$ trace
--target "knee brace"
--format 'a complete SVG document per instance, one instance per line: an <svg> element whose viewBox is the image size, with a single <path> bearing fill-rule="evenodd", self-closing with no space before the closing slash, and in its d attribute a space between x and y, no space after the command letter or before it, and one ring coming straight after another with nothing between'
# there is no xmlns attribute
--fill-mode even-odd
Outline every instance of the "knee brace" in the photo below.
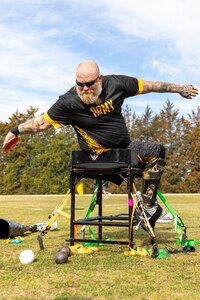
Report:
<svg viewBox="0 0 200 300"><path fill-rule="evenodd" d="M148 164L145 168L145 169L143 173L143 178L144 180L148 180L159 179L162 175L164 171L165 161L164 159L160 158L158 158L156 162Z"/></svg>
<svg viewBox="0 0 200 300"><path fill-rule="evenodd" d="M143 194L143 198L144 206L147 208L149 208L155 205L156 200L155 191L156 188L154 184L150 184L147 188L146 190Z"/></svg>

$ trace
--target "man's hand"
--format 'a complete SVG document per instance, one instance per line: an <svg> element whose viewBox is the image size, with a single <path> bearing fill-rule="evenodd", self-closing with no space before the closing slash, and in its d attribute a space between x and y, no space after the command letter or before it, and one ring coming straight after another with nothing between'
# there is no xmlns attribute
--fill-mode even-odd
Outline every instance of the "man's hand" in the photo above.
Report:
<svg viewBox="0 0 200 300"><path fill-rule="evenodd" d="M180 94L183 98L192 99L192 98L197 96L198 94L198 89L196 88L192 85L183 85L182 89L182 93L181 91Z"/></svg>
<svg viewBox="0 0 200 300"><path fill-rule="evenodd" d="M19 125L19 126L12 129L7 134L3 143L3 149L6 153L14 144L18 143L19 140L18 135L20 134L24 134L35 133L37 132L46 130L52 126L50 123L45 120L44 115L40 115L42 116L35 117L29 120L28 120L22 124Z"/></svg>
<svg viewBox="0 0 200 300"><path fill-rule="evenodd" d="M3 144L3 146L2 147L4 152L8 152L12 147L14 145L18 143L19 142L19 138L14 134L12 132L8 132L8 133L5 138Z"/></svg>

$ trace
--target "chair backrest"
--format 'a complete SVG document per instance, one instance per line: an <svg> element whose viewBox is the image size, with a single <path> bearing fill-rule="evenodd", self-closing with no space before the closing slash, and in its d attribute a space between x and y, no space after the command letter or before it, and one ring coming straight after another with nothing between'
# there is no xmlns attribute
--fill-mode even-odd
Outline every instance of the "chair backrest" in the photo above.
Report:
<svg viewBox="0 0 200 300"><path fill-rule="evenodd" d="M94 154L91 154L81 150L72 151L71 156L71 164L72 168L85 169L90 169L103 170L114 169L130 167L137 167L138 163L137 159L137 155L134 150L126 149L120 149L116 148L118 149L113 149L98 156Z"/></svg>

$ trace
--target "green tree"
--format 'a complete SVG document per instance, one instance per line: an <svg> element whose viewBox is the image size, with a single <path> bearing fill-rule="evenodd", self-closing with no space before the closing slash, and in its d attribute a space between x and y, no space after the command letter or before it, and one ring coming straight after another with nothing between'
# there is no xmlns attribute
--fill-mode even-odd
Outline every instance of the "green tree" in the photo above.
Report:
<svg viewBox="0 0 200 300"><path fill-rule="evenodd" d="M184 163L183 169L184 171L183 175L183 179L178 187L185 192L189 191L194 193L200 191L200 134L200 107L198 107L196 112L192 111L192 113L188 115L189 119L182 121L183 127L182 143L180 146L180 151L182 159Z"/></svg>
<svg viewBox="0 0 200 300"><path fill-rule="evenodd" d="M139 140L142 141L153 142L153 138L154 134L153 133L154 129L152 126L153 115L152 117L153 112L149 106L147 105L145 109L145 111L140 120L137 121L138 130Z"/></svg>
<svg viewBox="0 0 200 300"><path fill-rule="evenodd" d="M29 193L34 194L64 193L69 185L69 166L70 154L72 150L77 149L77 143L74 130L70 126L57 130L53 128L46 131L30 135L21 135L19 146L15 147L15 151L11 151L7 154L3 154L2 159L5 163L4 164L3 172L1 180L1 193L8 194L14 193L17 194ZM18 114L16 119L16 114L9 119L12 120L11 125L7 126L9 129L26 120L28 115ZM37 110L31 110L27 112L32 118ZM7 157L7 161L4 161L3 157ZM13 122L14 119L17 123Z"/></svg>
<svg viewBox="0 0 200 300"><path fill-rule="evenodd" d="M76 135L74 129L70 126L57 130L51 128L47 131L26 135L21 135L20 142L14 149L7 154L1 152L0 157L0 194L46 194L65 193L69 186L69 178L70 172L69 168L71 151L79 148ZM175 109L173 104L168 99L160 113L153 115L153 112L149 106L146 107L144 114L140 117L127 106L123 112L132 140L137 140L154 142L158 142L164 145L166 149L166 159L167 163L164 174L161 181L161 190L164 192L200 192L200 118L200 109L198 106L197 111L192 111L187 118L180 115L179 110ZM4 123L0 121L0 145L1 147L6 133L12 128L32 117L36 115L38 109L32 107L24 114L17 112L9 118L9 122ZM110 183L109 187L112 192L126 192L126 184L116 186ZM84 187L85 193L93 191L94 183L92 180L84 180Z"/></svg>

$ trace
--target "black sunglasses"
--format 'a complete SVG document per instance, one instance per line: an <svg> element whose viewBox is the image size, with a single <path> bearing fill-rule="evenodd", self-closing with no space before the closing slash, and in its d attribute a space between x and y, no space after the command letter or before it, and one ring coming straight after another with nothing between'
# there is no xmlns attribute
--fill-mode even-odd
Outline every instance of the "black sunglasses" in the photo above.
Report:
<svg viewBox="0 0 200 300"><path fill-rule="evenodd" d="M88 82L83 83L76 80L76 83L78 86L83 88L84 86L89 87L90 87L95 84L95 83L99 77L99 75L95 80Z"/></svg>

